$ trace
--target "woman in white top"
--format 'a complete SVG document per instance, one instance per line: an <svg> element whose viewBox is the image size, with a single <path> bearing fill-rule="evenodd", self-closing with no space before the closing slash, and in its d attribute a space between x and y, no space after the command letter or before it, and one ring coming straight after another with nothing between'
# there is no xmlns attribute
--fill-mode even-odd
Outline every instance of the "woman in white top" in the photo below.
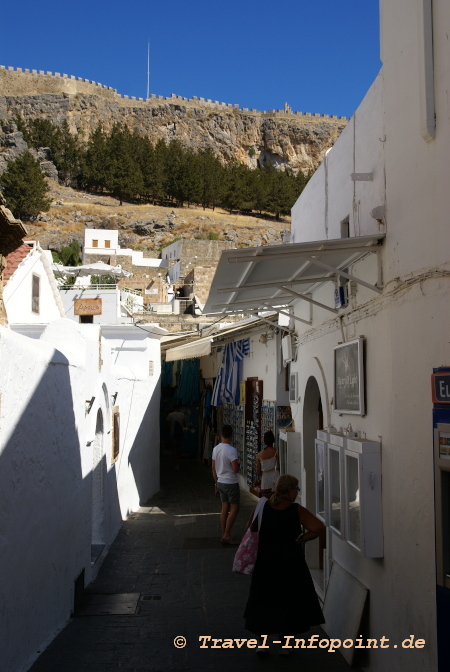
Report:
<svg viewBox="0 0 450 672"><path fill-rule="evenodd" d="M279 476L278 451L274 448L275 438L274 433L270 430L264 434L264 441L265 447L257 455L256 470L258 475L261 479L261 495L270 498L276 482Z"/></svg>

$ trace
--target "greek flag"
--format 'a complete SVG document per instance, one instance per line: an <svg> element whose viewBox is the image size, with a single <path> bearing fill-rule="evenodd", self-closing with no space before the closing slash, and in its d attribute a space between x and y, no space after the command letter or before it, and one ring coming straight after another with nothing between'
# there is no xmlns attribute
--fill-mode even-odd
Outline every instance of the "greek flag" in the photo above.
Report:
<svg viewBox="0 0 450 672"><path fill-rule="evenodd" d="M225 347L221 365L214 387L211 404L214 406L219 406L225 403L239 404L239 383L242 376L242 359L250 353L250 346L249 339L247 338L236 342L228 343Z"/></svg>

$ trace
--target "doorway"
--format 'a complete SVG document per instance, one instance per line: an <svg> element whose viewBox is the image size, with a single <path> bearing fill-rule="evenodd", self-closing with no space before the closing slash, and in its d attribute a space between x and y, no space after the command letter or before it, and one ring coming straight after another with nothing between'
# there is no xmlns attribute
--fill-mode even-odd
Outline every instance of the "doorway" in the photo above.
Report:
<svg viewBox="0 0 450 672"><path fill-rule="evenodd" d="M303 413L303 454L305 474L305 490L306 494L305 505L308 510L316 514L316 488L315 465L315 440L317 436L317 431L323 429L323 409L319 386L315 377L311 375L306 384ZM323 569L323 541L319 538L306 544L306 560L314 580L318 587L323 591L324 582Z"/></svg>

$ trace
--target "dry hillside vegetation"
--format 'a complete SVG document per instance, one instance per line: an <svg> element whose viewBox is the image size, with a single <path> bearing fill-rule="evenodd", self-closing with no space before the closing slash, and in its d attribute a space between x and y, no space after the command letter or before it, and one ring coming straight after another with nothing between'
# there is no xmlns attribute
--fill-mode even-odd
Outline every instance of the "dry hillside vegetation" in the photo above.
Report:
<svg viewBox="0 0 450 672"><path fill-rule="evenodd" d="M235 241L237 246L256 246L270 243L281 242L281 232L290 229L290 218L286 217L280 222L256 217L229 213L220 209L212 210L190 207L178 208L124 203L121 207L116 199L110 197L80 192L50 181L52 204L48 212L40 215L38 221L26 222L29 236L38 240L43 248L58 249L74 239L82 242L84 229L89 228L113 229L119 231L119 242L121 246L145 251L150 256L157 256L161 248L169 244L176 238L215 238Z"/></svg>

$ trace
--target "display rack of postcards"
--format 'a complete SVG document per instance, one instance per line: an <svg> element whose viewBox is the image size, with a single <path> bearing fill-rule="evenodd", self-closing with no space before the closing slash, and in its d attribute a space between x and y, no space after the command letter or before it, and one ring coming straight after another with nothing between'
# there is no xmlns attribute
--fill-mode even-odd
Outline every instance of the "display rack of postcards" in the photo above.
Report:
<svg viewBox="0 0 450 672"><path fill-rule="evenodd" d="M246 451L246 465L247 483L251 488L254 485L256 477L256 456L259 451L258 428L254 423L253 420L247 420L246 423L245 439Z"/></svg>
<svg viewBox="0 0 450 672"><path fill-rule="evenodd" d="M246 387L245 392L245 451L244 472L248 485L252 488L257 480L256 467L256 456L260 449L261 433L261 407L263 396L263 381L256 378L248 378L245 382Z"/></svg>
<svg viewBox="0 0 450 672"><path fill-rule="evenodd" d="M275 413L276 403L275 401L263 400L261 407L261 438L263 439L265 433L270 430L275 434Z"/></svg>
<svg viewBox="0 0 450 672"><path fill-rule="evenodd" d="M292 423L291 406L277 406L276 411L276 423L278 428L284 428L289 427Z"/></svg>
<svg viewBox="0 0 450 672"><path fill-rule="evenodd" d="M240 472L243 473L244 458L244 449L245 429L244 425L245 407L240 405L236 406L233 404L224 404L223 411L224 424L232 425L233 431L232 445L235 447L239 454Z"/></svg>

